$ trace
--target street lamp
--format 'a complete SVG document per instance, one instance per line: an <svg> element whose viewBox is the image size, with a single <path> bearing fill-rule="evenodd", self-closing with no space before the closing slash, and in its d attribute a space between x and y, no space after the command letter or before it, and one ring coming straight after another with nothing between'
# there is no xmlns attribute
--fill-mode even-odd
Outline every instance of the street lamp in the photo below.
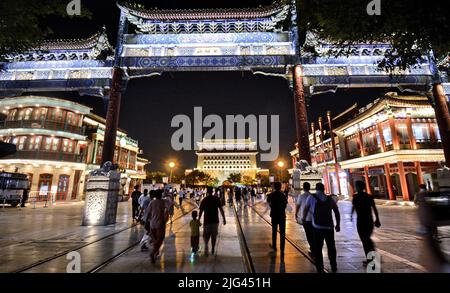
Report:
<svg viewBox="0 0 450 293"><path fill-rule="evenodd" d="M172 173L174 166L175 168L175 163L173 162L169 162L170 173L169 178L169 183L171 183L172 177Z"/></svg>
<svg viewBox="0 0 450 293"><path fill-rule="evenodd" d="M282 182L282 171L285 164L284 162L280 160L280 161L277 162L277 166L279 167L279 181Z"/></svg>

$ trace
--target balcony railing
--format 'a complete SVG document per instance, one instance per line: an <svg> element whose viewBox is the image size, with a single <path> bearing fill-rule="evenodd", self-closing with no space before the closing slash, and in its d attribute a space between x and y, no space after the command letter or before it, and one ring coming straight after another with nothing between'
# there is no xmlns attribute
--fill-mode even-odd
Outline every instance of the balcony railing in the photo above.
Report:
<svg viewBox="0 0 450 293"><path fill-rule="evenodd" d="M61 161L66 162L83 163L83 155L69 153L57 152L35 151L19 150L14 154L5 158L10 159L33 159L38 160Z"/></svg>
<svg viewBox="0 0 450 293"><path fill-rule="evenodd" d="M49 130L62 131L81 135L85 135L85 128L56 121L44 120L16 120L14 121L4 121L0 122L0 129L28 128L35 129L45 129Z"/></svg>

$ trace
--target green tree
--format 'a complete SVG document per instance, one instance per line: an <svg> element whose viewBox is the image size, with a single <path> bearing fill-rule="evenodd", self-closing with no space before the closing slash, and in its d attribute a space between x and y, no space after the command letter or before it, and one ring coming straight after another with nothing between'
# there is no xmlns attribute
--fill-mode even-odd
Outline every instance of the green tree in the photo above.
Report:
<svg viewBox="0 0 450 293"><path fill-rule="evenodd" d="M269 175L259 174L257 174L256 178L258 179L256 180L261 180L260 186L269 186L270 184Z"/></svg>
<svg viewBox="0 0 450 293"><path fill-rule="evenodd" d="M67 6L70 1L66 0L0 0L0 60L4 59L6 55L19 52L31 48L39 46L40 42L49 36L52 32L46 20L53 17L69 17L66 10ZM85 17L89 18L91 15L90 11L84 10L82 5L82 13L80 17Z"/></svg>
<svg viewBox="0 0 450 293"><path fill-rule="evenodd" d="M298 12L298 23L300 39L304 41L307 31L314 32L320 39L330 41L337 45L329 51L336 56L349 54L353 44L364 42L372 43L383 42L390 42L393 46L393 50L389 51L379 66L390 71L396 68L404 69L415 65L420 58L432 49L437 59L441 64L448 63L450 48L450 6L449 1L431 0L427 1L417 0L400 1L396 0L381 0L381 15L369 16L366 10L369 0L297 0Z"/></svg>
<svg viewBox="0 0 450 293"><path fill-rule="evenodd" d="M163 172L159 171L148 171L146 176L148 181L151 182L154 180L157 182L155 183L162 183L163 181L163 177L167 177L167 174Z"/></svg>
<svg viewBox="0 0 450 293"><path fill-rule="evenodd" d="M194 186L198 185L217 186L218 182L217 178L213 177L210 174L197 170L192 171L192 172L185 176L186 184L189 185Z"/></svg>
<svg viewBox="0 0 450 293"><path fill-rule="evenodd" d="M242 182L245 186L246 185L252 186L257 184L257 180L249 176L243 176L242 178Z"/></svg>
<svg viewBox="0 0 450 293"><path fill-rule="evenodd" d="M239 173L232 173L228 176L227 180L233 183L237 183L241 182L242 178L241 174Z"/></svg>

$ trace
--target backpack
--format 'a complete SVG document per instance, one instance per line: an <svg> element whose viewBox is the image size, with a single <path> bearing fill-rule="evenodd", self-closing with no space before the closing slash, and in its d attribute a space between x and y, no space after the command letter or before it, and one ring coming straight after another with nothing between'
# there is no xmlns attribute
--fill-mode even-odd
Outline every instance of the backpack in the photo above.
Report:
<svg viewBox="0 0 450 293"><path fill-rule="evenodd" d="M320 200L315 194L311 194L316 200L315 208L313 212L314 223L319 226L328 227L332 228L334 225L332 215L332 202L330 201L334 200L331 197L327 196L325 201Z"/></svg>

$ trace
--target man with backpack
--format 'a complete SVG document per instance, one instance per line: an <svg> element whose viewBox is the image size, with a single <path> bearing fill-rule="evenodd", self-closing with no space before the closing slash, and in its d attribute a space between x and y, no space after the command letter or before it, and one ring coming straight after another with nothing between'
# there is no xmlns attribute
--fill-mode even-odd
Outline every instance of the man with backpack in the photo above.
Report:
<svg viewBox="0 0 450 293"><path fill-rule="evenodd" d="M314 246L315 263L317 271L320 273L324 273L323 256L322 251L324 240L326 241L328 252L328 256L330 263L331 269L333 273L337 273L336 250L334 235L334 230L339 233L340 229L340 215L338 207L335 201L331 196L325 195L324 191L325 189L323 183L316 183L316 193L308 197L303 212L303 217L302 221L306 223L306 216L311 209L312 211L312 221L315 245ZM336 221L336 226L333 222L332 211L334 212Z"/></svg>

